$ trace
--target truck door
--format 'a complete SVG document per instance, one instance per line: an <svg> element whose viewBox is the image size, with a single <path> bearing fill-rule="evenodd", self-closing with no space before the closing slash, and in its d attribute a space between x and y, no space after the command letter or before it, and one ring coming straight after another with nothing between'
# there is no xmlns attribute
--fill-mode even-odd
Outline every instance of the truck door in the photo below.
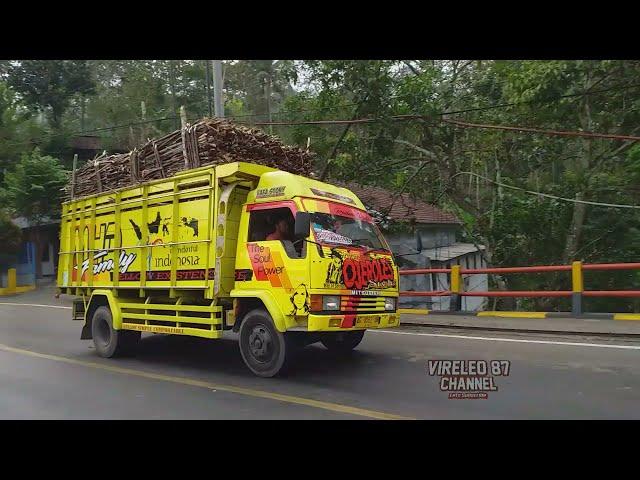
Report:
<svg viewBox="0 0 640 480"><path fill-rule="evenodd" d="M309 300L309 276L306 241L294 242L293 231L296 206L292 201L250 205L247 208L249 215L246 249L251 270L253 287L269 289L280 305L285 315L303 316L308 314Z"/></svg>

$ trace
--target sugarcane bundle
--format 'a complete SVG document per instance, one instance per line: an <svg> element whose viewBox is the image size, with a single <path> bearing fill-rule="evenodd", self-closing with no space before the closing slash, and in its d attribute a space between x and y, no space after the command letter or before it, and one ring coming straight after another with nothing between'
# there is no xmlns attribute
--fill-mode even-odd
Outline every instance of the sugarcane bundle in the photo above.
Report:
<svg viewBox="0 0 640 480"><path fill-rule="evenodd" d="M255 163L276 168L296 174L307 176L311 174L313 154L301 148L284 145L277 137L271 136L260 130L241 126L225 120L205 118L193 124L168 134L158 139L150 140L142 146L124 154L104 155L88 162L76 171L71 182L66 189L67 197L80 197L117 189L152 180L170 177L179 171L214 164L229 163L239 161Z"/></svg>

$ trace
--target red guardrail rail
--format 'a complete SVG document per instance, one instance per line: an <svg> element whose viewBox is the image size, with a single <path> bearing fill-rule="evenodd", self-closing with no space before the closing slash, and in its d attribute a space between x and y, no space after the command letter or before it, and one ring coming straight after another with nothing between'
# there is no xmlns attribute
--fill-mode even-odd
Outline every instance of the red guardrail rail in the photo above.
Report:
<svg viewBox="0 0 640 480"><path fill-rule="evenodd" d="M418 297L435 296L452 296L450 310L457 311L461 309L460 301L462 296L476 297L572 297L572 315L582 315L582 297L618 297L623 298L640 297L640 290L616 290L594 291L584 290L583 271L588 270L599 271L640 269L640 263L583 264L577 260L570 265L552 265L517 267L500 267L464 269L457 265L447 268L399 270L399 275L416 275L436 273L447 273L451 274L450 290L444 291L401 291L399 295L405 297L414 296ZM555 272L560 271L572 271L572 291L480 291L466 292L462 290L461 275L486 274L532 273Z"/></svg>
<svg viewBox="0 0 640 480"><path fill-rule="evenodd" d="M640 269L640 263L610 263L608 264L586 264L582 265L582 270L619 270Z"/></svg>

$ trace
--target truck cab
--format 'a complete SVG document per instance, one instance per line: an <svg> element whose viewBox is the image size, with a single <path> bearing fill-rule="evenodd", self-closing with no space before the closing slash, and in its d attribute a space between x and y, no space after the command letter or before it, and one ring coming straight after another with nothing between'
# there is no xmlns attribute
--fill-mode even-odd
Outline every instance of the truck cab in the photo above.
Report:
<svg viewBox="0 0 640 480"><path fill-rule="evenodd" d="M257 188L248 193L239 225L236 258L235 287L232 291L235 320L241 322L256 306L254 299L259 299L279 332L297 337L302 344L319 341L332 350L343 351L352 349L361 341L366 328L386 328L398 326L400 317L397 311L398 287L398 271L388 244L359 199L349 190L282 171L274 171L261 175ZM261 327L253 328L253 343L247 338L245 343L262 346L270 339L268 335L261 336ZM255 351L258 358L262 348Z"/></svg>

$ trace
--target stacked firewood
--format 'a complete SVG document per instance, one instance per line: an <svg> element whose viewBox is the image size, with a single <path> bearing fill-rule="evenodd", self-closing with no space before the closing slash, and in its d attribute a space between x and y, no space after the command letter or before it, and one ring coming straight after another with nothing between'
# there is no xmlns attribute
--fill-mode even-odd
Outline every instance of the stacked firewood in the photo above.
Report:
<svg viewBox="0 0 640 480"><path fill-rule="evenodd" d="M141 147L125 154L105 155L89 161L73 173L71 182L66 189L66 197L80 197L113 190L152 180L170 177L179 171L214 164L222 164L240 161L259 164L276 168L296 174L307 176L311 175L313 154L303 149L284 145L278 138L271 136L260 130L237 125L225 120L206 118L192 125L188 124L182 129L155 140L150 140Z"/></svg>

